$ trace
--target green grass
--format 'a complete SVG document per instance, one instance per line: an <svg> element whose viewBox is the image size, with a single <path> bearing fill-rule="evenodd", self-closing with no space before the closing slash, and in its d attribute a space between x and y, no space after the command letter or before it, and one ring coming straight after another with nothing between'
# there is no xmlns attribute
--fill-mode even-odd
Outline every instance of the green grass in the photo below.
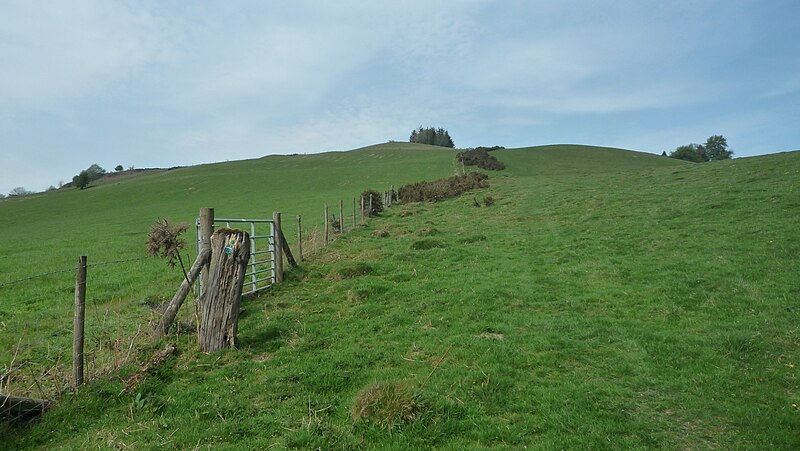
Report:
<svg viewBox="0 0 800 451"><path fill-rule="evenodd" d="M198 353L191 334L178 336L180 353L130 394L121 394L122 380L135 369L125 366L119 376L95 380L40 421L19 429L5 429L11 448L163 447L186 448L485 448L794 448L800 444L800 375L798 310L800 261L800 151L703 165L618 150L571 145L495 151L508 170L492 174L490 189L435 204L400 205L358 231L346 235L289 275L286 283L245 304L239 327L242 348L210 355ZM359 417L365 394L376 392L375 420ZM143 279L138 287L169 296L179 274L157 287ZM471 197L493 196L494 206L475 208ZM443 154L437 170L450 175L452 154ZM118 305L136 304L137 295L119 295ZM185 206L189 219L197 208Z"/></svg>

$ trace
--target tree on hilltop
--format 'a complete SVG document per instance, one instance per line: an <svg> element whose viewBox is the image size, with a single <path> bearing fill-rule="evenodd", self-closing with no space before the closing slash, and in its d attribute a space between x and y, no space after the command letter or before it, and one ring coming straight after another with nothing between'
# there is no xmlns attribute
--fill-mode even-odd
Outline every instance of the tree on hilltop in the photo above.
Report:
<svg viewBox="0 0 800 451"><path fill-rule="evenodd" d="M421 126L417 129L412 131L409 142L416 143L426 144L445 147L454 148L454 143L447 130L440 128L429 127L425 128Z"/></svg>
<svg viewBox="0 0 800 451"><path fill-rule="evenodd" d="M97 164L93 164L86 169L81 171L78 175L74 176L72 181L74 186L75 186L82 190L86 188L89 184L105 175L106 173L105 169L104 169Z"/></svg>
<svg viewBox="0 0 800 451"><path fill-rule="evenodd" d="M694 162L706 162L710 161L730 159L733 155L733 151L728 150L727 140L721 135L714 135L709 137L704 145L700 144L691 144L680 146L674 151L670 153L669 157Z"/></svg>

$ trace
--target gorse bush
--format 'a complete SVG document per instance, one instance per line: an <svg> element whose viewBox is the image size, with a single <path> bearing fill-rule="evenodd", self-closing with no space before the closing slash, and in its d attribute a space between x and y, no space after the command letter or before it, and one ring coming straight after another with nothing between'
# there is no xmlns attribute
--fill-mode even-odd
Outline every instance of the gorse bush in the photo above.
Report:
<svg viewBox="0 0 800 451"><path fill-rule="evenodd" d="M473 150L467 150L457 153L457 159L467 166L476 166L483 169L490 170L500 170L505 169L505 165L492 155L489 154L489 148L477 148Z"/></svg>
<svg viewBox="0 0 800 451"><path fill-rule="evenodd" d="M457 196L473 189L488 187L488 176L484 174L476 172L466 174L428 182L419 182L402 186L398 191L398 197L401 202L411 202L434 201Z"/></svg>
<svg viewBox="0 0 800 451"><path fill-rule="evenodd" d="M363 208L363 212L364 216L371 217L377 216L377 215L384 210L383 199L382 195L377 191L369 189L361 193L361 196L364 200ZM370 206L370 199L372 199L371 202L371 209Z"/></svg>

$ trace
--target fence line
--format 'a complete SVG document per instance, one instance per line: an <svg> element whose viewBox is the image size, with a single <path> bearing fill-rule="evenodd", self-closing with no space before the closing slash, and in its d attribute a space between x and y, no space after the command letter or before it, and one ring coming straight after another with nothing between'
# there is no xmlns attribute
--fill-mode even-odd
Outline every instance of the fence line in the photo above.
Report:
<svg viewBox="0 0 800 451"><path fill-rule="evenodd" d="M75 268L58 270L47 272L28 277L10 281L0 284L0 288L24 282L43 277L51 275L70 272L74 272ZM87 265L88 268L131 262L144 260L152 257L140 257L128 259L118 260L96 263Z"/></svg>

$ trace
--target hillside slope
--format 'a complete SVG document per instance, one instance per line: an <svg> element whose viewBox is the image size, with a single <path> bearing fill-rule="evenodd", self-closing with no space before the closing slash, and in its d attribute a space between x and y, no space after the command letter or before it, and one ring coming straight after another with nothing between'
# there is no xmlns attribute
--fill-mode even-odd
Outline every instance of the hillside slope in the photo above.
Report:
<svg viewBox="0 0 800 451"><path fill-rule="evenodd" d="M796 324L800 243L800 152L706 164L692 164L624 151L555 146L495 152L509 169L491 175L491 188L442 203L398 206L365 228L346 235L290 275L287 283L245 304L240 329L242 348L209 356L196 351L191 333L176 336L181 353L149 378L134 394L121 394L122 379L136 369L128 366L118 378L95 381L30 428L5 431L12 446L49 448L166 446L178 448L468 448L499 447L553 449L636 448L798 448L800 373L800 331ZM404 387L392 402L377 399L366 412L359 410L358 396L376 385ZM385 422L379 408L396 405L400 414ZM489 195L495 200L491 207L474 208Z"/></svg>

